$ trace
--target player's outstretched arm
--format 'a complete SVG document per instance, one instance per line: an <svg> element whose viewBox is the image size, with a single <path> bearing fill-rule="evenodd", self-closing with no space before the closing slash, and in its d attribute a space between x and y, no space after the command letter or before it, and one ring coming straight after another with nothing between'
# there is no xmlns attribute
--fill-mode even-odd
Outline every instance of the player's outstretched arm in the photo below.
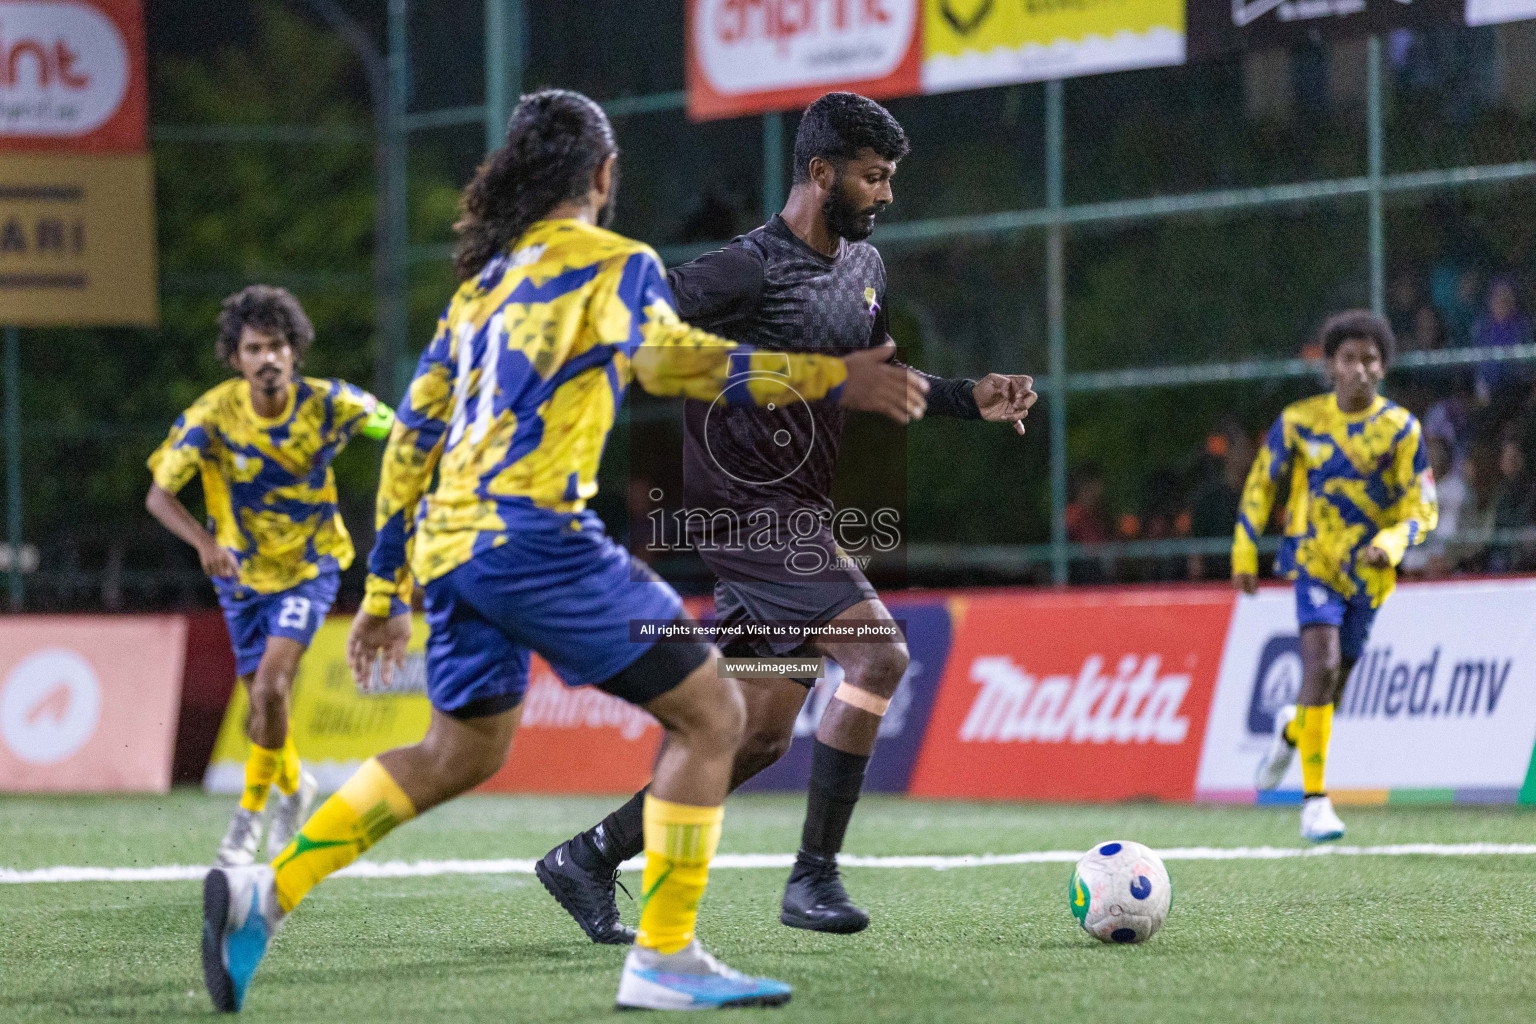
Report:
<svg viewBox="0 0 1536 1024"><path fill-rule="evenodd" d="M846 358L761 351L695 328L678 319L670 290L657 257L647 249L612 262L590 310L590 323L599 343L618 345L629 357L629 368L642 388L658 396L682 396L711 401L724 394L728 400L759 405L835 397L845 407L881 413L904 423L923 415L927 385L914 371L888 364L895 346L860 352Z"/></svg>
<svg viewBox="0 0 1536 1024"><path fill-rule="evenodd" d="M1257 588L1258 558L1257 541L1270 517L1279 480L1289 467L1290 455L1289 437L1283 412L1272 427L1258 453L1245 483L1235 528L1231 559L1234 586L1245 593L1254 594Z"/></svg>
<svg viewBox="0 0 1536 1024"><path fill-rule="evenodd" d="M1033 376L990 373L979 380L941 377L913 368L928 386L926 414L953 418L1012 423L1017 433L1025 434L1023 420L1040 396L1033 391Z"/></svg>
<svg viewBox="0 0 1536 1024"><path fill-rule="evenodd" d="M1033 390L1033 377L1028 375L1010 375L990 373L976 382L970 395L977 408L981 419L994 422L1010 422L1021 436L1025 433L1024 420L1040 396Z"/></svg>

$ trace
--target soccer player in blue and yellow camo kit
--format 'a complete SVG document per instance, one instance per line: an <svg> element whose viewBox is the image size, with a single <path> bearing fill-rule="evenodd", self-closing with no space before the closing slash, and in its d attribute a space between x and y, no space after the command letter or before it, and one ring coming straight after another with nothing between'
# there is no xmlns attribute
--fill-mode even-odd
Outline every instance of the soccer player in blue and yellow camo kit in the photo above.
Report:
<svg viewBox="0 0 1536 1024"><path fill-rule="evenodd" d="M1391 329L1382 318L1358 309L1333 316L1322 328L1321 342L1334 391L1289 405L1272 426L1250 472L1241 501L1232 554L1234 584L1249 595L1257 588L1257 538L1263 531L1282 480L1289 486L1277 573L1294 580L1304 675L1297 704L1278 710L1273 741L1256 772L1256 788L1272 791L1282 780L1296 751L1300 751L1303 777L1302 836L1317 843L1342 838L1345 829L1325 791L1324 774L1334 709L1368 638L1375 615L1395 586L1395 571L1409 546L1422 542L1437 523L1436 493L1418 420L1405 409L1377 393L1395 346Z"/></svg>
<svg viewBox="0 0 1536 1024"><path fill-rule="evenodd" d="M236 670L251 699L247 732L251 742L240 804L215 858L221 866L251 865L260 841L269 789L275 783L281 795L267 835L269 854L286 847L307 815L316 792L315 780L302 766L288 727L289 698L298 663L337 594L340 572L351 564L355 550L338 511L332 460L355 434L384 439L392 426L392 412L371 395L345 382L295 375L314 338L314 328L295 297L283 289L255 284L225 299L218 320L217 356L240 375L206 392L178 418L165 442L148 460L153 477L146 508L174 534L195 548L220 597L236 658ZM176 495L196 475L200 475L210 528L198 524Z"/></svg>
<svg viewBox="0 0 1536 1024"><path fill-rule="evenodd" d="M216 1007L237 1010L277 927L319 881L350 863L396 826L482 783L504 763L520 715L532 650L540 653L568 685L592 685L647 709L668 733L644 810L646 862L638 939L624 963L616 1002L623 1007L674 1009L781 1004L790 986L742 974L714 960L693 937L698 905L721 833L724 803L746 712L736 681L718 675L718 650L700 639L660 643L630 634L633 621L692 624L676 593L611 540L586 504L595 492L599 460L627 385L634 380L651 393L761 404L827 397L904 422L922 416L926 387L918 375L889 363L890 346L836 357L758 352L680 322L660 260L650 248L605 229L615 197L617 145L602 108L576 92L548 90L523 97L512 117L505 145L490 156L464 193L457 264L462 282L420 360L385 452L367 594L349 639L349 662L362 681L381 657L387 673L402 661L410 633L407 600L415 583L423 587L429 634L426 655L431 721L423 742L371 758L316 812L270 866L213 870L204 885L204 976Z"/></svg>

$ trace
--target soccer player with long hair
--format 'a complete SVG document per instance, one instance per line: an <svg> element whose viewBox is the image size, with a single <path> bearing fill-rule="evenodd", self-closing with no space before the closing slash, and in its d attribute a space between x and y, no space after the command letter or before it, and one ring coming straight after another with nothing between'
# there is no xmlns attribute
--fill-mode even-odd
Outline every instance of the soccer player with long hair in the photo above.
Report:
<svg viewBox="0 0 1536 1024"><path fill-rule="evenodd" d="M546 90L523 97L511 119L504 146L491 155L463 194L457 266L462 282L418 364L384 455L366 597L349 635L348 660L360 684L381 660L386 677L402 662L410 633L408 597L421 584L430 632L425 655L431 722L422 742L372 757L320 808L270 866L212 871L204 885L204 976L216 1007L236 1010L278 927L318 882L356 859L396 826L488 780L505 761L519 719L533 650L570 686L591 685L647 709L668 737L643 809L644 897L638 939L625 960L616 1002L622 1007L673 1009L783 1003L790 986L734 972L704 951L693 935L697 909L721 832L723 805L745 716L738 684L717 671L718 652L706 642L660 643L632 640L632 622L693 625L675 592L610 539L589 508L603 446L630 381L656 394L777 404L796 392L905 421L923 414L925 385L879 350L840 357L767 355L690 327L679 319L660 261L651 248L606 230L615 197L617 145L601 107L574 91Z"/></svg>
<svg viewBox="0 0 1536 1024"><path fill-rule="evenodd" d="M249 697L249 750L239 806L217 851L216 863L226 867L252 864L261 839L269 791L275 784L280 797L266 830L269 855L287 846L311 808L317 781L302 766L287 720L297 666L337 594L341 572L353 562L354 548L341 518L331 461L356 433L383 439L392 425L392 412L368 393L342 381L311 378L296 374L314 339L314 328L296 298L284 289L255 284L225 299L218 320L217 357L238 374L204 394L178 418L165 442L148 460L153 478L145 506L170 531L193 547L218 594L235 652L237 674ZM176 495L195 475L200 475L210 526L204 529Z"/></svg>
<svg viewBox="0 0 1536 1024"><path fill-rule="evenodd" d="M1391 326L1370 311L1352 310L1335 315L1324 324L1319 337L1334 391L1290 404L1273 424L1255 460L1243 492L1232 552L1233 585L1248 595L1257 589L1257 540L1267 523L1282 480L1289 486L1282 546L1276 561L1276 573L1294 581L1303 671L1297 703L1277 710L1272 743L1256 770L1256 789L1273 790L1281 783L1296 753L1300 752L1303 783L1301 835L1314 843L1340 839L1346 831L1327 794L1324 779L1335 706L1368 639L1376 613L1395 587L1395 570L1409 547L1423 542L1438 522L1436 492L1418 420L1408 411L1377 393L1395 349Z"/></svg>
<svg viewBox="0 0 1536 1024"><path fill-rule="evenodd" d="M724 647L731 657L816 656L834 660L844 673L817 727L801 846L781 900L780 921L787 926L836 933L860 932L870 920L843 888L837 862L882 721L908 666L908 649L890 613L829 526L837 514L831 495L845 416L835 404L819 400L772 410L688 401L685 408L684 499L689 510L704 510L707 524L690 539L715 577L716 622L743 635ZM886 271L878 251L865 241L893 197L891 180L910 145L900 125L882 105L851 92L821 96L802 115L794 147L793 186L781 215L726 246L668 274L683 318L740 342L790 352L859 352L889 345ZM644 790L597 825L552 850L535 867L542 882L594 942L633 942L633 930L621 923L614 895L618 866L642 850ZM731 768L732 790L774 763L786 752L814 679L742 679L747 708L746 739ZM990 374L977 381L926 376L929 414L1011 423L1019 433L1036 396L1029 376ZM713 531L717 515L746 525L753 536L722 539ZM746 635L752 624L791 630L783 641ZM830 626L851 640L795 635Z"/></svg>

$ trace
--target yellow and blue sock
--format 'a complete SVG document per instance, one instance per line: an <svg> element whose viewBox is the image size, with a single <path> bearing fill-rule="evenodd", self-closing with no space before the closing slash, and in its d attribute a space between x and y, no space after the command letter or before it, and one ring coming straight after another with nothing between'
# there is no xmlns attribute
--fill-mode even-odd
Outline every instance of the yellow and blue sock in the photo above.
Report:
<svg viewBox="0 0 1536 1024"><path fill-rule="evenodd" d="M718 849L723 823L723 806L701 807L674 803L646 794L644 806L644 828L647 859L642 878L642 906L636 943L669 955L686 947L693 940L699 902L706 887L709 864Z"/></svg>
<svg viewBox="0 0 1536 1024"><path fill-rule="evenodd" d="M269 789L279 772L283 756L283 748L270 749L252 743L245 766L244 775L244 787L240 801L240 808L250 812L260 812L264 810Z"/></svg>
<svg viewBox="0 0 1536 1024"><path fill-rule="evenodd" d="M275 783L279 791L285 796L292 796L298 791L301 765L301 761L290 730L282 750L282 757Z"/></svg>
<svg viewBox="0 0 1536 1024"><path fill-rule="evenodd" d="M1320 706L1299 706L1291 728L1301 761L1304 796L1320 795L1325 792L1324 777L1334 709L1332 703Z"/></svg>
<svg viewBox="0 0 1536 1024"><path fill-rule="evenodd" d="M285 913L291 911L317 883L356 859L398 825L415 816L415 804L376 759L368 759L344 785L318 808L293 841L272 861L279 904Z"/></svg>

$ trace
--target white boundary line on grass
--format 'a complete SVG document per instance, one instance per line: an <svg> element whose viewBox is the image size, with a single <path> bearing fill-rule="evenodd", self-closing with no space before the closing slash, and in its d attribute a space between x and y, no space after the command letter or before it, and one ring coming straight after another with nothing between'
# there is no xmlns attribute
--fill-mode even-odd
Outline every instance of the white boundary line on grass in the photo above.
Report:
<svg viewBox="0 0 1536 1024"><path fill-rule="evenodd" d="M1375 846L1261 847L1189 847L1158 850L1165 861L1271 860L1339 856L1536 856L1536 844L1497 844L1491 843L1435 844L1424 843ZM0 884L70 883L95 881L116 882L154 882L200 880L209 869L204 865L152 867L84 867L62 866L28 870L0 869ZM843 856L838 859L844 867L942 870L1041 863L1075 863L1083 854L1079 851L1055 851L955 856L916 855L906 856ZM357 862L337 873L339 877L380 879L456 875L532 874L535 861L516 859ZM715 869L785 869L795 862L792 854L721 854L710 865ZM626 868L639 869L642 861L628 861Z"/></svg>

